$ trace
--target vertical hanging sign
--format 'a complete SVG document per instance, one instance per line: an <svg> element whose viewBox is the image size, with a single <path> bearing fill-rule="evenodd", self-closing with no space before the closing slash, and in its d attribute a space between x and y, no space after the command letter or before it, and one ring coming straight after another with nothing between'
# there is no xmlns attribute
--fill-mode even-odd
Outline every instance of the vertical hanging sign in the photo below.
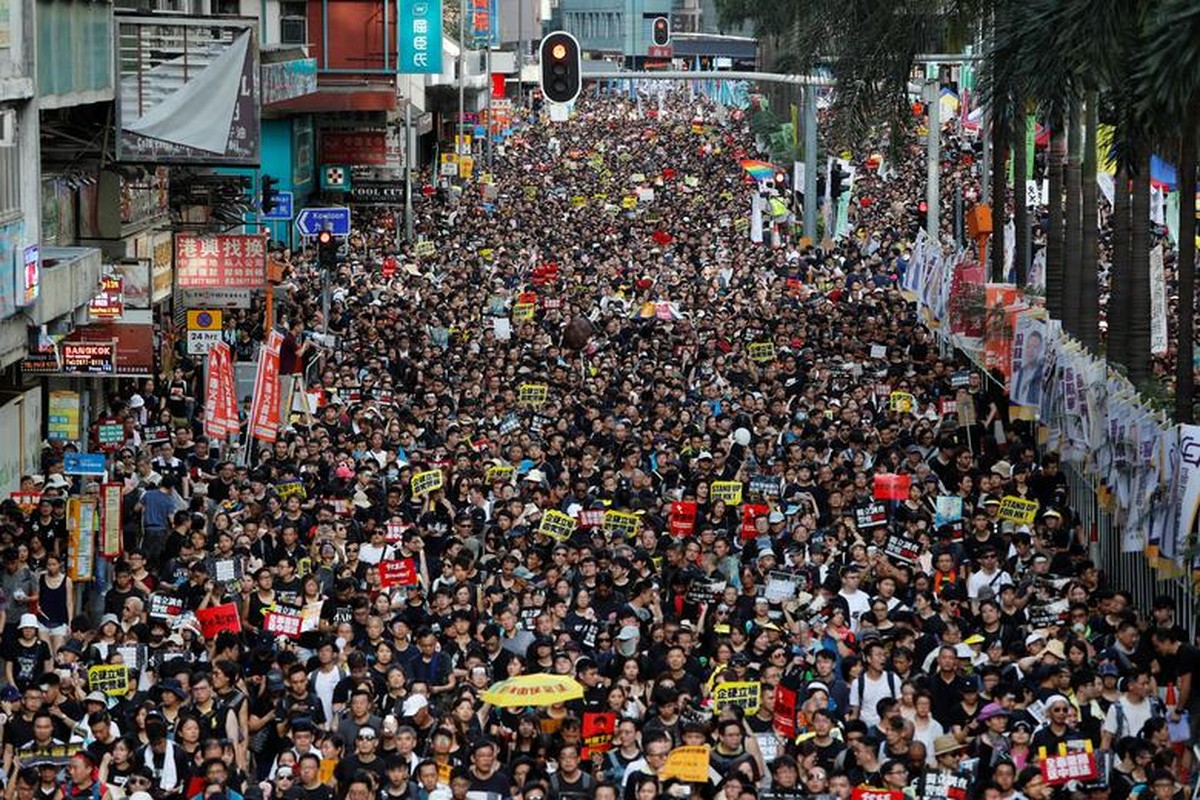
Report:
<svg viewBox="0 0 1200 800"><path fill-rule="evenodd" d="M442 72L442 0L414 0L399 3L399 72L403 74L436 74Z"/></svg>

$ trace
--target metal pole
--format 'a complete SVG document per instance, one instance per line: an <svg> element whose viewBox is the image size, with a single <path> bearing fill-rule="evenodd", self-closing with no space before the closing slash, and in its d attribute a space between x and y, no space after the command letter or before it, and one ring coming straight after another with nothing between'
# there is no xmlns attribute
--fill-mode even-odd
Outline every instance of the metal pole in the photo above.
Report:
<svg viewBox="0 0 1200 800"><path fill-rule="evenodd" d="M460 49L458 69L459 75L459 95L458 110L459 114L458 125L458 138L455 142L454 148L455 156L459 155L458 150L458 141L465 141L465 72L466 26L467 4L466 0L462 0L460 11L460 34L459 45Z"/></svg>
<svg viewBox="0 0 1200 800"><path fill-rule="evenodd" d="M404 210L405 240L411 243L413 239L413 216L412 191L414 140L412 128L412 105L410 100L405 109L405 205Z"/></svg>
<svg viewBox="0 0 1200 800"><path fill-rule="evenodd" d="M991 138L990 113L985 112L981 132L982 151L980 169L981 202L986 204L990 202L990 158Z"/></svg>
<svg viewBox="0 0 1200 800"><path fill-rule="evenodd" d="M938 104L938 85L936 81L927 81L925 85L925 100L928 113L927 150L927 185L926 189L927 215L926 226L928 236L935 242L940 242L939 232L940 166L940 124Z"/></svg>
<svg viewBox="0 0 1200 800"><path fill-rule="evenodd" d="M524 101L523 82L522 78L525 53L524 22L524 7L526 0L518 0L518 43L517 66L517 92L518 106L523 107Z"/></svg>
<svg viewBox="0 0 1200 800"><path fill-rule="evenodd" d="M492 77L492 51L490 42L486 51L487 91L487 102L488 120L485 128L486 148L486 162L490 171L493 161L493 129L494 125L493 108L493 99L494 91L491 85Z"/></svg>
<svg viewBox="0 0 1200 800"><path fill-rule="evenodd" d="M805 235L815 244L817 240L817 142L816 87L809 86L803 90L804 94L804 157L805 165L803 222Z"/></svg>

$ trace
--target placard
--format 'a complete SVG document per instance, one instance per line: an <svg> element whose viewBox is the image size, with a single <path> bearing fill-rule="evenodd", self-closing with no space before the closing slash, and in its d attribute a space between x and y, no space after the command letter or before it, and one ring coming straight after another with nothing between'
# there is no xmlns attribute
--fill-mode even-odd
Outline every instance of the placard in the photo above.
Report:
<svg viewBox="0 0 1200 800"><path fill-rule="evenodd" d="M749 494L757 494L765 498L778 498L781 494L781 480L779 476L756 474L750 477L749 484Z"/></svg>
<svg viewBox="0 0 1200 800"><path fill-rule="evenodd" d="M750 503L746 503L741 506L742 512L742 519L740 533L741 540L745 541L755 539L758 535L755 523L757 518L761 516L766 516L769 512L769 506L765 504Z"/></svg>
<svg viewBox="0 0 1200 800"><path fill-rule="evenodd" d="M379 563L380 585L385 588L390 588L396 586L407 586L417 584L419 580L414 559L409 558L384 560Z"/></svg>
<svg viewBox="0 0 1200 800"><path fill-rule="evenodd" d="M575 518L555 509L548 509L543 515L538 528L539 533L557 541L567 541L575 531L578 524Z"/></svg>
<svg viewBox="0 0 1200 800"><path fill-rule="evenodd" d="M787 601L797 596L802 578L796 574L773 569L769 574L763 590L763 596L771 603Z"/></svg>
<svg viewBox="0 0 1200 800"><path fill-rule="evenodd" d="M881 788L865 786L857 786L852 791L851 800L905 800L906 796L903 791ZM927 791L923 798L929 798Z"/></svg>
<svg viewBox="0 0 1200 800"><path fill-rule="evenodd" d="M999 519L1013 522L1019 525L1031 525L1035 521L1037 512L1039 508L1039 502L1032 500L1027 500L1014 496L1009 495L1002 498L998 514Z"/></svg>
<svg viewBox="0 0 1200 800"><path fill-rule="evenodd" d="M518 322L529 321L534 318L536 307L536 303L517 303L512 306L512 320Z"/></svg>
<svg viewBox="0 0 1200 800"><path fill-rule="evenodd" d="M857 506L854 511L856 527L861 530L888 525L888 517L886 503L876 501L865 505Z"/></svg>
<svg viewBox="0 0 1200 800"><path fill-rule="evenodd" d="M230 603L202 609L195 612L196 617L201 627L201 633L205 639L211 639L222 631L228 630L235 633L241 631L241 622L236 603Z"/></svg>
<svg viewBox="0 0 1200 800"><path fill-rule="evenodd" d="M587 529L599 527L603 525L605 516L607 512L602 509L592 509L590 510L581 510L577 515L578 524L581 529Z"/></svg>
<svg viewBox="0 0 1200 800"><path fill-rule="evenodd" d="M727 506L734 506L742 504L742 493L743 487L741 481L714 481L710 486L709 497L710 501L714 502L719 501L725 502Z"/></svg>
<svg viewBox="0 0 1200 800"><path fill-rule="evenodd" d="M160 592L155 592L148 597L147 612L150 618L169 620L179 616L183 609L183 602L180 598Z"/></svg>
<svg viewBox="0 0 1200 800"><path fill-rule="evenodd" d="M22 513L27 515L32 513L36 509L40 502L42 494L38 492L12 492L9 497L15 503Z"/></svg>
<svg viewBox="0 0 1200 800"><path fill-rule="evenodd" d="M611 712L584 712L582 719L582 746L581 759L589 760L592 753L604 753L611 749L616 728L616 715Z"/></svg>
<svg viewBox="0 0 1200 800"><path fill-rule="evenodd" d="M693 577L686 591L686 600L690 603L715 603L721 599L727 585L727 580L721 578Z"/></svg>
<svg viewBox="0 0 1200 800"><path fill-rule="evenodd" d="M697 504L693 501L679 501L670 503L669 530L672 536L680 537L693 535L695 531L695 521L697 513Z"/></svg>
<svg viewBox="0 0 1200 800"><path fill-rule="evenodd" d="M293 639L299 639L302 621L299 615L277 611L269 611L264 616L263 631Z"/></svg>
<svg viewBox="0 0 1200 800"><path fill-rule="evenodd" d="M903 501L907 499L911 483L911 476L907 474L881 473L874 476L873 495L876 500L884 500Z"/></svg>
<svg viewBox="0 0 1200 800"><path fill-rule="evenodd" d="M916 563L922 548L919 542L896 533L890 533L885 541L884 552L888 558L906 563Z"/></svg>
<svg viewBox="0 0 1200 800"><path fill-rule="evenodd" d="M225 584L240 580L244 573L244 569L241 559L232 557L213 558L208 561L209 573L215 582Z"/></svg>
<svg viewBox="0 0 1200 800"><path fill-rule="evenodd" d="M490 484L496 481L510 482L515 472L515 467L510 465L494 465L487 468L485 472L485 483Z"/></svg>
<svg viewBox="0 0 1200 800"><path fill-rule="evenodd" d="M537 407L546 404L548 397L548 386L544 384L537 384L527 383L519 385L518 392L518 402L522 404L529 405Z"/></svg>
<svg viewBox="0 0 1200 800"><path fill-rule="evenodd" d="M100 691L109 696L116 697L127 695L129 687L129 675L128 666L124 664L117 665L101 665L93 666L88 669L88 685L90 691Z"/></svg>
<svg viewBox="0 0 1200 800"><path fill-rule="evenodd" d="M773 728L778 735L790 740L796 736L797 720L798 696L796 690L780 684L775 687L773 715Z"/></svg>
<svg viewBox="0 0 1200 800"><path fill-rule="evenodd" d="M889 410L893 412L904 413L909 413L914 411L916 407L916 401L914 396L908 392L898 391L892 391L889 395Z"/></svg>
<svg viewBox="0 0 1200 800"><path fill-rule="evenodd" d="M956 495L939 495L936 500L934 525L937 527L963 519L963 498Z"/></svg>
<svg viewBox="0 0 1200 800"><path fill-rule="evenodd" d="M747 717L757 712L760 703L761 693L761 684L757 681L720 682L713 690L713 707L714 713L719 713L725 706L737 706L743 708Z"/></svg>
<svg viewBox="0 0 1200 800"><path fill-rule="evenodd" d="M441 489L443 485L443 474L441 469L420 472L415 474L411 480L411 488L413 497L422 497L430 493Z"/></svg>
<svg viewBox="0 0 1200 800"><path fill-rule="evenodd" d="M641 518L638 514L609 510L604 512L602 530L609 536L615 538L620 537L631 538L636 537L640 529Z"/></svg>
<svg viewBox="0 0 1200 800"><path fill-rule="evenodd" d="M671 778L675 778L688 783L707 783L709 779L709 769L710 747L707 745L677 746L668 755L660 777L665 781Z"/></svg>
<svg viewBox="0 0 1200 800"><path fill-rule="evenodd" d="M776 350L774 342L755 342L749 344L747 349L750 360L761 363L773 361L776 359Z"/></svg>

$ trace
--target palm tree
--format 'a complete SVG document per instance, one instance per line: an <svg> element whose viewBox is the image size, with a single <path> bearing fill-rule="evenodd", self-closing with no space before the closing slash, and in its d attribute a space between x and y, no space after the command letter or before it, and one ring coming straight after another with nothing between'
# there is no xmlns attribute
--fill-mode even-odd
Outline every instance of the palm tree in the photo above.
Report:
<svg viewBox="0 0 1200 800"><path fill-rule="evenodd" d="M1098 209L1097 162L1098 108L1099 100L1096 90L1089 90L1084 101L1084 144L1081 193L1081 264L1078 286L1079 308L1079 339L1093 353L1099 353L1099 332L1098 325L1099 303L1099 286L1098 273L1100 262L1098 244Z"/></svg>
<svg viewBox="0 0 1200 800"><path fill-rule="evenodd" d="M1082 299L1080 295L1084 265L1083 256L1083 219L1081 215L1082 181L1082 99L1078 95L1071 100L1067 122L1067 142L1065 184L1065 243L1063 285L1063 323L1066 330L1078 338L1080 334ZM1094 262L1087 262L1086 268L1092 270L1098 268Z"/></svg>

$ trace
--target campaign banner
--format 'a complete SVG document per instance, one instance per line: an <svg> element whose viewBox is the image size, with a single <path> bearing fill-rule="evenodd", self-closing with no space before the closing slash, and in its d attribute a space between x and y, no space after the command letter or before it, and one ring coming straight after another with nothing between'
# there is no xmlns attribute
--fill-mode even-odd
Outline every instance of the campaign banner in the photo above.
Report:
<svg viewBox="0 0 1200 800"><path fill-rule="evenodd" d="M278 435L280 420L280 395L279 360L283 337L278 331L273 330L261 349L250 410L250 434L252 438L269 443L274 443Z"/></svg>
<svg viewBox="0 0 1200 800"><path fill-rule="evenodd" d="M695 521L697 513L697 504L693 501L678 501L670 504L669 528L671 535L679 537L693 535L695 531Z"/></svg>
<svg viewBox="0 0 1200 800"><path fill-rule="evenodd" d="M585 760L590 759L592 753L604 753L611 749L616 728L616 715L611 712L584 712L582 719L582 742L583 746L581 758Z"/></svg>
<svg viewBox="0 0 1200 800"><path fill-rule="evenodd" d="M385 560L379 562L380 584L383 588L390 588L396 586L404 586L415 585L418 581L418 577L414 559L410 558Z"/></svg>

